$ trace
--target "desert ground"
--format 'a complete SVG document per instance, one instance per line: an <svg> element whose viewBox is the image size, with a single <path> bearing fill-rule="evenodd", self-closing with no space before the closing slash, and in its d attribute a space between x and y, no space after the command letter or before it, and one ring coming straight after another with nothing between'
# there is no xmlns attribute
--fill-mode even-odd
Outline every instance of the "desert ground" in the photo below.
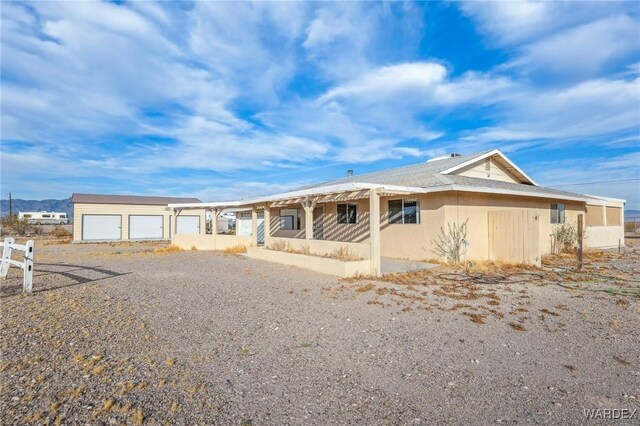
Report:
<svg viewBox="0 0 640 426"><path fill-rule="evenodd" d="M160 243L74 244L42 238L36 242L36 269L33 295L21 295L21 271L13 268L0 290L2 358L0 363L2 424L363 424L481 424L500 423L583 424L585 409L636 409L640 407L640 281L640 244L631 239L623 252L594 252L587 255L583 274L568 271L575 263L571 254L547 259L543 270L508 265L476 264L459 267L442 266L432 270L372 279L344 280L304 270L248 259L241 255L196 251L176 251Z"/></svg>

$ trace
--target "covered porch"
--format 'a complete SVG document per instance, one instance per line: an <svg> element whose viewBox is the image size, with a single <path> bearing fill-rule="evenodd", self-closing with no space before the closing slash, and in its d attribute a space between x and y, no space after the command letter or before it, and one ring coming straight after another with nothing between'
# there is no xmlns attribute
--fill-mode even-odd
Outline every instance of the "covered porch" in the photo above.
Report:
<svg viewBox="0 0 640 426"><path fill-rule="evenodd" d="M187 249L191 243L197 249L220 250L239 244L247 246L249 256L271 261L305 267L331 273L328 269L337 268L337 276L369 275L376 276L397 270L406 270L408 265L390 264L382 269L381 250L381 197L411 194L411 188L351 183L303 191L298 191L267 197L240 201L178 205L170 205L176 218L192 209L205 209L211 212L213 230L217 230L217 219L223 211L236 211L236 235L223 235L216 233L184 236L176 233L173 243Z"/></svg>

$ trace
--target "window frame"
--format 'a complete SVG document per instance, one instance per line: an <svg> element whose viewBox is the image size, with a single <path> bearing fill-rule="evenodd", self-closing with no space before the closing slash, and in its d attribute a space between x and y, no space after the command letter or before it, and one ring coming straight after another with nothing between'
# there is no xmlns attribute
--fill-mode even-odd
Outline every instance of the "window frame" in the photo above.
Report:
<svg viewBox="0 0 640 426"><path fill-rule="evenodd" d="M298 208L283 208L279 210L279 216L280 222L279 220L280 230L292 231L300 230L300 212ZM291 218L292 228L283 227L283 218ZM295 210L296 214L282 214L283 210Z"/></svg>
<svg viewBox="0 0 640 426"><path fill-rule="evenodd" d="M358 205L350 203L340 203L336 205L336 223L343 225L352 225L358 223ZM341 220L341 215L339 211L340 206L345 206L345 211L344 216L345 220L343 223ZM351 216L349 215L350 208L353 208L353 222L350 221Z"/></svg>
<svg viewBox="0 0 640 426"><path fill-rule="evenodd" d="M388 213L388 223L391 224L405 225L406 224L413 225L417 225L421 223L420 204L420 200L417 198L411 198L407 199L403 198L397 199L389 199L387 203ZM405 202L411 203L415 203L416 215L416 222L408 222L404 220L407 215L405 208ZM391 220L391 208L390 204L393 202L397 202L401 202L400 207L401 205L400 216L400 220Z"/></svg>
<svg viewBox="0 0 640 426"><path fill-rule="evenodd" d="M555 225L556 224L564 224L566 221L566 203L550 203L550 223Z"/></svg>

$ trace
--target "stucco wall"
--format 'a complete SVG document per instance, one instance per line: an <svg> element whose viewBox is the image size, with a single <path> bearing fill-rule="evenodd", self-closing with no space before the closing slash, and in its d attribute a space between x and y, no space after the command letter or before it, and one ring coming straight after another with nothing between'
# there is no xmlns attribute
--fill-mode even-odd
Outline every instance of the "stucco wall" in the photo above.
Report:
<svg viewBox="0 0 640 426"><path fill-rule="evenodd" d="M252 258L303 268L322 273L342 277L350 277L358 275L369 275L370 271L370 260L348 261L344 261L316 256L289 253L256 247L252 247L247 250L247 255Z"/></svg>
<svg viewBox="0 0 640 426"><path fill-rule="evenodd" d="M324 240L316 240L296 239L276 237L271 237L269 245L280 242L287 243L291 248L299 250L308 247L311 253L321 255L326 255L342 248L347 248L355 255L364 259L370 259L370 245L367 243L359 243Z"/></svg>
<svg viewBox="0 0 640 426"><path fill-rule="evenodd" d="M251 236L223 235L219 234L215 236L208 234L193 235L175 234L172 239L172 244L177 246L185 250L189 250L195 247L198 250L223 250L227 248L240 245L249 246L251 245Z"/></svg>
<svg viewBox="0 0 640 426"><path fill-rule="evenodd" d="M504 182L519 183L519 181L507 170L493 158L489 158L481 161L479 163L470 165L455 172L454 174L463 176L479 178L502 181ZM490 162L489 170L487 170L487 161Z"/></svg>
<svg viewBox="0 0 640 426"><path fill-rule="evenodd" d="M121 238L127 241L129 234L129 215L163 215L163 234L165 239L171 238L169 233L170 227L169 218L171 214L171 210L166 210L167 206L132 205L114 204L85 204L75 203L73 207L73 241L82 241L82 215L120 215L122 219L121 224Z"/></svg>

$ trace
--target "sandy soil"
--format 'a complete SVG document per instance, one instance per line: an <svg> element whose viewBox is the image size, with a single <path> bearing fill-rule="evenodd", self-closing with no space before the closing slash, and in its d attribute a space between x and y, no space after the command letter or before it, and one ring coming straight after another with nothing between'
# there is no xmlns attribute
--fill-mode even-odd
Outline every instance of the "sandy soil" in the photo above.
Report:
<svg viewBox="0 0 640 426"><path fill-rule="evenodd" d="M130 244L60 245L48 240L38 244L33 296L20 295L20 275L14 270L1 288L2 320L0 326L2 357L0 365L2 424L33 423L148 424L345 424L520 423L573 424L585 422L584 408L640 408L640 298L585 290L581 288L637 287L640 257L633 246L627 254L594 254L587 258L587 271L618 276L632 281L588 278L572 279L546 271L542 280L531 276L526 283L483 283L440 278L443 273L507 275L515 270L477 264L472 271L440 269L377 280L343 280L294 268L213 252L158 252L160 244ZM568 265L573 259L565 257L546 262L550 269ZM550 282L557 278L582 289L567 289Z"/></svg>

